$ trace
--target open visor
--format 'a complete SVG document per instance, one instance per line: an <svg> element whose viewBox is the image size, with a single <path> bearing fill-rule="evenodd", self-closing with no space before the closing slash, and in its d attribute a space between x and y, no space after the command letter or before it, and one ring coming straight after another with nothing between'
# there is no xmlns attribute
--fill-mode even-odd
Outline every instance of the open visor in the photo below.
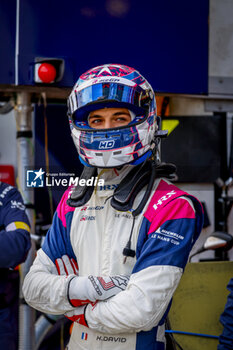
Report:
<svg viewBox="0 0 233 350"><path fill-rule="evenodd" d="M70 100L70 105L73 116L74 119L78 121L85 120L87 117L87 113L97 109L108 107L119 107L119 106L127 108L133 111L137 115L144 114L148 107L151 100L148 90L144 90L138 86L127 86L122 84L110 83L99 83L87 87L79 91L74 91Z"/></svg>

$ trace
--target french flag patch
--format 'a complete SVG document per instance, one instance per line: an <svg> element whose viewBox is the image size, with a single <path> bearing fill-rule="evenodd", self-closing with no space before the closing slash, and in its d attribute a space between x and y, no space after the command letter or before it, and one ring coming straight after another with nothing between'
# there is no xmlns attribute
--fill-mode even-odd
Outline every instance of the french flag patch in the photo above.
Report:
<svg viewBox="0 0 233 350"><path fill-rule="evenodd" d="M88 334L84 332L82 332L81 339L83 340L87 340L88 336Z"/></svg>

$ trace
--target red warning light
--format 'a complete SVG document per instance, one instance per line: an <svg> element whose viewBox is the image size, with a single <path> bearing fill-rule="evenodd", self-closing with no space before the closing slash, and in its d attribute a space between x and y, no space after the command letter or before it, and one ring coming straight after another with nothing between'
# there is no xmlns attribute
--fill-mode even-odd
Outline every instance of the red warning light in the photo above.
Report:
<svg viewBox="0 0 233 350"><path fill-rule="evenodd" d="M57 73L55 68L52 64L48 63L44 62L46 63L41 63L38 69L38 76L40 80L44 83L50 83L54 82Z"/></svg>
<svg viewBox="0 0 233 350"><path fill-rule="evenodd" d="M40 84L44 84L55 85L61 81L63 77L65 69L65 63L64 59L58 58L47 58L35 57L34 61L34 65L30 66L34 68L34 73L31 68L30 70L32 79L32 83Z"/></svg>

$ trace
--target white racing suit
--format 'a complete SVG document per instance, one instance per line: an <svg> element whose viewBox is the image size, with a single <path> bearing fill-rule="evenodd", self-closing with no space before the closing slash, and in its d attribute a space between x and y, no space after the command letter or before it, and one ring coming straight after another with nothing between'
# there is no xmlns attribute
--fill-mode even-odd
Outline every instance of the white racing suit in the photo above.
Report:
<svg viewBox="0 0 233 350"><path fill-rule="evenodd" d="M178 285L192 247L198 237L202 227L202 209L200 203L193 197L182 191L164 179L156 179L153 190L142 213L136 217L130 247L136 251L136 257L128 257L125 264L122 252L128 241L133 221L131 212L121 212L113 209L108 198L121 180L128 173L130 166L126 166L120 171L112 169L104 170L100 178L105 180L105 184L92 194L91 198L83 207L73 208L66 203L69 191L65 192L54 216L52 226L47 235L43 247L39 250L33 265L24 282L23 290L26 301L33 307L45 313L62 314L75 309L68 301L67 292L67 286L71 277L56 275L55 260L65 255L77 261L80 276L112 276L121 274L130 276L127 288L106 301L98 301L94 307L89 303L86 309L85 316L88 328L75 322L68 348L70 350L106 350L110 349L129 350L165 350L165 331L164 322L169 309L174 292ZM134 202L134 209L138 206L144 194L144 189L139 192Z"/></svg>

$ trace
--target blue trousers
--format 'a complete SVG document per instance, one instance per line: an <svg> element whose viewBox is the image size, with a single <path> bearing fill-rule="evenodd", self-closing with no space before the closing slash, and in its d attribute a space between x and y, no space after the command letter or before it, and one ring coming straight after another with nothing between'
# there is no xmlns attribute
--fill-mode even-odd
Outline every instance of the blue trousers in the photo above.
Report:
<svg viewBox="0 0 233 350"><path fill-rule="evenodd" d="M17 350L18 348L18 300L13 303L9 307L2 309L0 309L0 349L3 350Z"/></svg>

